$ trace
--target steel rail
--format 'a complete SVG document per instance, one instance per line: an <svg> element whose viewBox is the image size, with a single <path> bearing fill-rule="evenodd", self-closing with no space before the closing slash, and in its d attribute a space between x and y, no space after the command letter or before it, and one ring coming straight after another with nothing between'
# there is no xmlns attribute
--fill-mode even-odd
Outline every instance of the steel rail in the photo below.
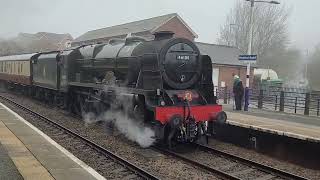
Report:
<svg viewBox="0 0 320 180"><path fill-rule="evenodd" d="M154 149L160 152L165 154L182 160L198 167L205 170L218 175L224 178L232 180L240 180L242 179L237 177L222 171L216 168L211 167L207 165L201 163L188 158L184 156L179 154L179 153L174 152L168 149L162 148L158 146L153 146Z"/></svg>
<svg viewBox="0 0 320 180"><path fill-rule="evenodd" d="M58 128L77 138L81 139L83 141L88 145L92 147L98 151L109 157L118 163L122 165L141 177L145 179L156 180L160 179L147 171L135 165L119 156L99 145L80 135L55 122L44 116L14 101L8 98L1 95L0 94L0 98L1 98L8 102L25 111L46 121L47 122L52 124Z"/></svg>
<svg viewBox="0 0 320 180"><path fill-rule="evenodd" d="M282 177L280 178L288 179L307 180L307 178L297 175L281 170L273 167L261 164L251 160L234 155L228 153L223 151L218 150L214 148L199 144L193 144L196 146L205 151L210 152L224 156L239 162L243 163L248 166L250 166L259 170L265 172L275 175Z"/></svg>

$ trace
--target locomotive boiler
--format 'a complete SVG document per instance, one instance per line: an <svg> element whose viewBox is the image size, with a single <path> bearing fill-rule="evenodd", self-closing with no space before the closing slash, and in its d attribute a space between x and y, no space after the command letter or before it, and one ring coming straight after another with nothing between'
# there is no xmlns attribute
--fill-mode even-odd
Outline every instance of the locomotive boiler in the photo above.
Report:
<svg viewBox="0 0 320 180"><path fill-rule="evenodd" d="M122 86L132 87L146 89L155 89L159 88L172 89L183 89L190 88L195 85L201 75L202 65L202 60L200 60L200 52L193 42L180 38L172 38L172 33L166 32L160 32L155 34L155 41L147 41L140 37L132 37L124 39L111 39L108 44L99 44L82 47L78 49L81 58L77 59L79 69L77 72L78 81L86 83L94 80L98 82L103 80L107 72L113 72L116 79ZM150 77L150 81L141 85L143 76L145 79ZM157 80L155 82L151 81L151 79ZM148 74L148 75L141 74L143 73Z"/></svg>

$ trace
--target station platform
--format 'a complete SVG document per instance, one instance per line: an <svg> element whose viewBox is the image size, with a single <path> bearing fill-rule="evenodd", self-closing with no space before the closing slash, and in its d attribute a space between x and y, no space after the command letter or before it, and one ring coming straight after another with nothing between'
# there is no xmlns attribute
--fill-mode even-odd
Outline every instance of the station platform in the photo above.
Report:
<svg viewBox="0 0 320 180"><path fill-rule="evenodd" d="M293 114L264 110L252 108L249 108L249 111L237 111L233 110L233 106L229 104L223 105L224 111L226 111L228 118L227 123L233 125L242 127L249 128L256 130L290 137L308 141L320 143L320 117L309 116Z"/></svg>
<svg viewBox="0 0 320 180"><path fill-rule="evenodd" d="M103 177L90 167L77 158L38 129L7 107L0 103L0 179L33 179L45 180L58 179L56 180L65 179L83 180L100 179L105 179Z"/></svg>

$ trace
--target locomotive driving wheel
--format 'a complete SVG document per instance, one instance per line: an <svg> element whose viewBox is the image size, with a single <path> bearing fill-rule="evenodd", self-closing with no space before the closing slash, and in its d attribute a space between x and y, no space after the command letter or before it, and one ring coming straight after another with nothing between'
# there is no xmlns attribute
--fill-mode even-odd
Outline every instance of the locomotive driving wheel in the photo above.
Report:
<svg viewBox="0 0 320 180"><path fill-rule="evenodd" d="M80 99L80 103L81 113L83 114L87 114L91 112L91 110L90 103L88 103L89 99L88 97L83 97Z"/></svg>
<svg viewBox="0 0 320 180"><path fill-rule="evenodd" d="M133 118L138 121L140 122L144 122L145 120L146 115L145 115L146 113L144 101L144 98L140 96L138 96L134 99L133 106Z"/></svg>
<svg viewBox="0 0 320 180"><path fill-rule="evenodd" d="M134 106L133 113L135 119L139 121L144 121L145 117L144 108L142 105L138 105L138 104Z"/></svg>

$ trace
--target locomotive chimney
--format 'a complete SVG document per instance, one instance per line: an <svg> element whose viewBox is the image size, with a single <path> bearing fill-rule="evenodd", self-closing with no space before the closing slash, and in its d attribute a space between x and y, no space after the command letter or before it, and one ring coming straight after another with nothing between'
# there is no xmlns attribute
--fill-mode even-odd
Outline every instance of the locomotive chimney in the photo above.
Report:
<svg viewBox="0 0 320 180"><path fill-rule="evenodd" d="M169 39L173 37L174 33L175 32L169 31L158 31L160 32L155 32L153 35L155 36L155 40L160 40Z"/></svg>

